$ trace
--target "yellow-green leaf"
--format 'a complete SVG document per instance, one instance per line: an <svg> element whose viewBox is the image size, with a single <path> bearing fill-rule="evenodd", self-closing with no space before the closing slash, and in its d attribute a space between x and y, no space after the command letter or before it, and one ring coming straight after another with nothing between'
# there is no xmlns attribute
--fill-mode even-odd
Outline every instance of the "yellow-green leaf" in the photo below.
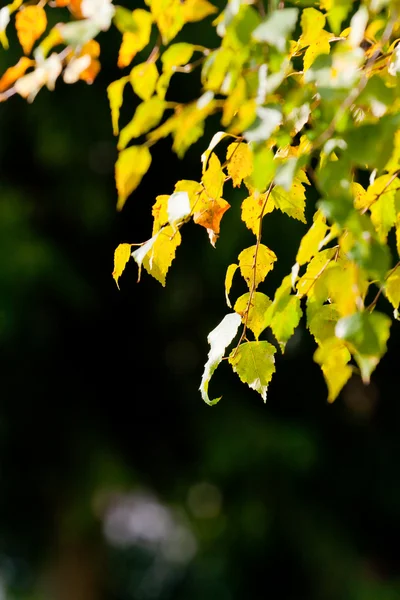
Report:
<svg viewBox="0 0 400 600"><path fill-rule="evenodd" d="M120 152L115 167L115 175L118 194L117 210L122 210L127 198L139 185L144 175L149 169L151 162L151 155L149 149L145 146L134 146Z"/></svg>
<svg viewBox="0 0 400 600"><path fill-rule="evenodd" d="M327 227L324 215L319 211L317 211L314 216L314 223L301 240L298 252L297 251L296 262L302 265L310 261L313 256L318 252L320 244L326 235Z"/></svg>
<svg viewBox="0 0 400 600"><path fill-rule="evenodd" d="M341 316L335 304L330 304L332 303L322 305L318 302L314 302L312 299L307 301L307 326L310 332L314 337L317 343L321 344L328 339L334 337L336 324Z"/></svg>
<svg viewBox="0 0 400 600"><path fill-rule="evenodd" d="M161 58L162 63L163 67L163 71L167 72L175 69L175 67L185 65L189 62L195 50L195 45L188 43L182 42L173 44L166 49Z"/></svg>
<svg viewBox="0 0 400 600"><path fill-rule="evenodd" d="M254 286L255 290L261 282L263 282L266 276L274 267L274 263L277 259L275 253L266 246L259 243L258 250L256 245L250 247L244 250L239 254L238 258L240 270L243 277L246 281L250 289Z"/></svg>
<svg viewBox="0 0 400 600"><path fill-rule="evenodd" d="M327 299L327 291L325 286L322 286L320 280L322 276L327 269L332 267L332 263L336 254L336 250L332 248L329 248L318 253L310 262L304 275L297 281L297 290L300 297L307 295L323 302Z"/></svg>
<svg viewBox="0 0 400 600"><path fill-rule="evenodd" d="M319 39L320 34L323 29L325 25L326 19L324 15L319 11L314 8L305 8L302 13L300 22L302 30L302 34L300 38L301 45L306 46L311 44Z"/></svg>
<svg viewBox="0 0 400 600"><path fill-rule="evenodd" d="M163 116L165 108L165 102L156 96L138 105L133 118L121 131L118 144L118 149L123 150L132 139L140 136L147 132L154 127L158 125Z"/></svg>
<svg viewBox="0 0 400 600"><path fill-rule="evenodd" d="M166 45L173 39L183 26L185 21L184 16L184 3L179 0L151 0L151 10L162 37L163 44Z"/></svg>
<svg viewBox="0 0 400 600"><path fill-rule="evenodd" d="M229 355L229 362L232 366L233 370L237 373L243 383L245 383L260 394L265 402L268 386L275 371L275 362L274 355L276 351L275 347L265 341L259 342L249 342L241 344L236 352L236 349Z"/></svg>
<svg viewBox="0 0 400 600"><path fill-rule="evenodd" d="M183 4L183 13L185 22L196 22L202 20L208 16L217 12L219 10L207 0L186 0Z"/></svg>
<svg viewBox="0 0 400 600"><path fill-rule="evenodd" d="M242 316L242 322L247 324L247 327L253 332L256 339L256 341L267 326L266 317L266 313L271 304L271 301L268 296L260 292L253 292L251 304L249 307L249 301L250 293L248 292L239 297L234 306L234 311ZM248 313L246 318L247 311Z"/></svg>
<svg viewBox="0 0 400 600"><path fill-rule="evenodd" d="M108 96L110 105L112 121L113 131L114 135L118 135L119 131L119 124L118 126L120 110L123 100L123 94L125 86L129 79L128 77L124 77L120 79L113 82L108 86L107 91Z"/></svg>
<svg viewBox="0 0 400 600"><path fill-rule="evenodd" d="M143 100L147 100L151 98L156 88L157 81L159 76L157 68L154 62L145 62L137 65L130 71L130 79L134 92Z"/></svg>
<svg viewBox="0 0 400 600"><path fill-rule="evenodd" d="M233 278L234 275L239 266L240 265L234 264L232 264L228 266L228 267L225 278L225 296L227 304L229 308L232 308L231 303L229 298L229 294L231 289Z"/></svg>
<svg viewBox="0 0 400 600"><path fill-rule="evenodd" d="M291 217L306 223L305 214L305 189L303 183L296 177L289 192L280 186L275 186L271 192L271 199L274 206Z"/></svg>
<svg viewBox="0 0 400 600"><path fill-rule="evenodd" d="M251 175L253 170L253 157L252 152L247 143L237 143L234 142L228 146L226 157L228 163L227 167L228 173L232 178L233 186L237 187L241 185L243 179Z"/></svg>
<svg viewBox="0 0 400 600"><path fill-rule="evenodd" d="M350 352L343 343L335 338L332 338L325 341L316 351L314 355L314 359L321 367L328 389L328 401L333 402L337 397L344 386L350 378L352 374L352 368L348 364L351 358Z"/></svg>
<svg viewBox="0 0 400 600"><path fill-rule="evenodd" d="M329 33L325 31L321 31L317 40L311 43L307 49L304 55L303 66L304 64L304 72L308 71L318 56L330 53L330 45L329 40L333 37Z"/></svg>
<svg viewBox="0 0 400 600"><path fill-rule="evenodd" d="M132 61L136 54L143 49L149 43L153 17L148 11L139 8L134 10L132 13L132 20L129 31L123 33L122 43L119 51L118 66L121 68L128 66Z"/></svg>
<svg viewBox="0 0 400 600"><path fill-rule="evenodd" d="M400 269L398 268L393 271L387 279L385 285L385 293L388 299L396 310L399 308L400 300Z"/></svg>
<svg viewBox="0 0 400 600"><path fill-rule="evenodd" d="M131 244L125 243L121 243L123 244L119 244L115 251L114 256L114 269L112 275L117 285L118 289L119 289L118 281L123 272L128 261L131 255Z"/></svg>
<svg viewBox="0 0 400 600"><path fill-rule="evenodd" d="M267 311L265 317L266 325L270 326L282 350L284 350L287 342L293 334L300 321L302 313L300 305L300 297L291 294L291 275L287 275L283 280L281 285L276 292L274 299Z"/></svg>

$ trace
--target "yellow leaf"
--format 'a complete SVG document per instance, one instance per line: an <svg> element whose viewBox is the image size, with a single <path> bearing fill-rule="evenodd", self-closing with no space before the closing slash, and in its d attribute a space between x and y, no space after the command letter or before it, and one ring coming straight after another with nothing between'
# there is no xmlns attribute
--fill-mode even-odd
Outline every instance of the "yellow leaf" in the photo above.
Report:
<svg viewBox="0 0 400 600"><path fill-rule="evenodd" d="M118 125L120 110L123 100L123 94L125 86L129 79L128 77L124 77L120 79L113 82L108 86L107 91L108 96L110 105L112 121L113 131L114 135L118 135L119 131L119 125Z"/></svg>
<svg viewBox="0 0 400 600"><path fill-rule="evenodd" d="M205 190L210 198L221 198L223 191L223 187L225 179L225 176L222 170L220 162L217 156L213 152L210 157L207 169L203 175L202 180Z"/></svg>
<svg viewBox="0 0 400 600"><path fill-rule="evenodd" d="M313 8L305 8L302 13L300 24L302 29L302 34L300 38L301 46L303 47L311 44L319 39L320 34L323 29L325 25L326 19L324 15L319 11Z"/></svg>
<svg viewBox="0 0 400 600"><path fill-rule="evenodd" d="M394 193L386 195L384 194L375 202L374 202L370 209L371 215L371 219L379 238L382 243L386 243L388 234L391 229L396 223L396 216L394 198Z"/></svg>
<svg viewBox="0 0 400 600"><path fill-rule="evenodd" d="M122 210L128 196L137 188L141 181L143 176L149 169L151 162L151 155L149 149L145 146L133 146L120 152L115 167L115 172L116 184L118 192L118 197L117 210Z"/></svg>
<svg viewBox="0 0 400 600"><path fill-rule="evenodd" d="M220 224L222 217L226 211L230 208L230 204L221 198L210 198L206 192L202 192L200 195L198 200L195 205L194 210L193 219L195 223L200 225L211 231L215 234L218 235L220 231ZM215 237L210 239L215 242Z"/></svg>
<svg viewBox="0 0 400 600"><path fill-rule="evenodd" d="M319 211L317 211L314 216L314 223L301 240L298 252L296 258L296 262L302 265L310 261L313 256L318 252L320 244L326 235L327 228L324 215Z"/></svg>
<svg viewBox="0 0 400 600"><path fill-rule="evenodd" d="M25 54L30 54L34 44L39 37L44 33L47 25L47 18L44 8L38 5L33 6L28 6L19 11L16 16L15 26L17 31L18 38Z"/></svg>
<svg viewBox="0 0 400 600"><path fill-rule="evenodd" d="M293 182L290 191L288 192L280 186L275 186L271 192L270 199L274 206L291 217L306 223L304 212L305 210L305 189L303 184L297 176Z"/></svg>
<svg viewBox="0 0 400 600"><path fill-rule="evenodd" d="M321 306L320 302L315 302L308 300L307 303L307 326L310 332L314 337L317 343L321 344L328 339L334 337L336 324L340 318L340 315L335 304L325 304Z"/></svg>
<svg viewBox="0 0 400 600"><path fill-rule="evenodd" d="M233 90L224 103L223 108L223 113L221 121L222 125L226 128L230 124L242 105L245 103L246 97L246 83L244 78L240 77L237 82Z"/></svg>
<svg viewBox="0 0 400 600"><path fill-rule="evenodd" d="M263 282L266 276L274 267L274 263L277 259L275 253L266 246L262 244L259 244L256 261L256 245L250 247L244 250L239 254L238 258L240 270L243 277L246 281L250 289L254 286L255 290L261 282Z"/></svg>
<svg viewBox="0 0 400 600"><path fill-rule="evenodd" d="M225 296L227 304L229 308L232 308L231 303L229 297L229 293L231 289L233 278L234 275L239 266L236 264L233 264L229 265L226 273L225 282Z"/></svg>
<svg viewBox="0 0 400 600"><path fill-rule="evenodd" d="M149 100L155 91L157 81L159 76L157 68L154 62L146 62L137 65L131 70L130 79L134 92L143 100Z"/></svg>
<svg viewBox="0 0 400 600"><path fill-rule="evenodd" d="M133 119L121 130L121 132L118 144L118 150L124 149L131 140L131 139L139 137L157 125L163 116L165 105L164 101L155 96L137 106Z"/></svg>
<svg viewBox="0 0 400 600"><path fill-rule="evenodd" d="M232 177L233 187L239 187L243 179L251 175L253 168L253 156L250 147L245 143L234 143L228 145L226 158L228 162L227 168L228 174Z"/></svg>
<svg viewBox="0 0 400 600"><path fill-rule="evenodd" d="M350 378L352 374L352 369L348 364L351 358L350 352L343 343L335 338L333 338L324 342L316 351L314 355L314 359L321 367L328 389L328 401L333 402L337 397L344 386Z"/></svg>
<svg viewBox="0 0 400 600"><path fill-rule="evenodd" d="M134 31L130 31L123 33L122 42L119 53L118 62L118 66L121 68L128 66L139 51L141 51L149 43L153 17L148 11L139 8L134 10L132 13L133 25Z"/></svg>
<svg viewBox="0 0 400 600"><path fill-rule="evenodd" d="M185 192L188 194L190 206L192 210L193 210L201 193L203 188L200 183L192 180L181 180L176 183L174 188L174 192Z"/></svg>
<svg viewBox="0 0 400 600"><path fill-rule="evenodd" d="M154 236L162 227L168 223L168 213L167 211L169 195L160 195L156 197L156 201L152 208L152 214L154 219L152 235Z"/></svg>
<svg viewBox="0 0 400 600"><path fill-rule="evenodd" d="M250 229L256 235L258 234L260 225L260 218L262 210L267 194L267 193L260 194L256 189L252 194L243 201L241 207L241 217L248 229ZM265 215L268 211L264 211Z"/></svg>
<svg viewBox="0 0 400 600"><path fill-rule="evenodd" d="M190 60L196 47L192 44L183 42L180 43L172 44L163 54L161 58L164 73L165 72L173 71L176 66L186 65Z"/></svg>
<svg viewBox="0 0 400 600"><path fill-rule="evenodd" d="M3 92L7 89L20 77L25 74L27 69L35 64L34 61L26 57L21 57L21 58L16 65L7 69L3 75L0 80L0 92Z"/></svg>
<svg viewBox="0 0 400 600"><path fill-rule="evenodd" d="M119 289L118 281L123 272L128 261L131 255L131 244L125 243L121 243L116 249L114 255L114 269L112 275L117 285L118 289Z"/></svg>
<svg viewBox="0 0 400 600"><path fill-rule="evenodd" d="M211 53L207 58L203 66L201 75L202 83L205 89L218 93L230 68L231 64L234 59L234 51L228 48L221 47Z"/></svg>
<svg viewBox="0 0 400 600"><path fill-rule="evenodd" d="M336 254L336 249L332 248L329 248L318 253L310 262L304 275L297 281L297 290L300 297L307 295L323 302L327 299L328 295L326 287L321 285L321 277L328 268L332 268Z"/></svg>
<svg viewBox="0 0 400 600"><path fill-rule="evenodd" d="M338 311L342 317L349 315L355 312L364 299L368 284L360 268L353 262L345 258L339 258L337 262L333 262L323 275L321 279L321 284L325 287L328 299L336 305Z"/></svg>
<svg viewBox="0 0 400 600"><path fill-rule="evenodd" d="M39 46L39 48L43 57L46 58L51 50L56 46L62 44L64 40L63 39L60 29L56 26L57 27L53 27L49 33L42 41Z"/></svg>
<svg viewBox="0 0 400 600"><path fill-rule="evenodd" d="M185 22L194 22L202 20L208 16L217 12L219 10L214 6L207 0L185 0L183 3L183 14Z"/></svg>
<svg viewBox="0 0 400 600"><path fill-rule="evenodd" d="M304 73L311 67L315 60L319 55L328 54L330 53L330 45L329 40L333 37L329 33L325 31L321 31L318 40L310 44L305 53L303 61L304 67Z"/></svg>
<svg viewBox="0 0 400 600"><path fill-rule="evenodd" d="M369 202L366 191L361 184L354 182L351 185L351 190L354 197L354 207L358 210L362 210L368 206Z"/></svg>
<svg viewBox="0 0 400 600"><path fill-rule="evenodd" d="M253 332L256 339L256 341L267 326L266 317L266 311L272 303L268 296L259 292L254 292L252 296L252 301L250 306L248 306L250 294L250 292L248 292L239 297L234 306L234 311L242 316L242 323L247 322L247 327ZM246 321L246 313L248 309L248 315Z"/></svg>
<svg viewBox="0 0 400 600"><path fill-rule="evenodd" d="M179 0L151 0L150 4L152 13L162 37L163 44L166 45L172 40L181 29L185 23L183 2Z"/></svg>
<svg viewBox="0 0 400 600"><path fill-rule="evenodd" d="M101 66L99 61L97 59L100 54L100 47L99 43L95 40L91 40L85 44L80 51L79 56L89 55L91 59L89 66L85 70L80 73L79 78L89 84L93 83L94 80L100 70Z"/></svg>
<svg viewBox="0 0 400 600"><path fill-rule="evenodd" d="M385 293L388 299L396 310L399 308L400 300L400 271L398 267L387 279L385 285Z"/></svg>
<svg viewBox="0 0 400 600"><path fill-rule="evenodd" d="M160 230L157 238L148 254L143 258L143 265L147 272L160 282L165 287L166 275L175 257L176 249L181 244L181 236L178 230L174 230L169 225Z"/></svg>

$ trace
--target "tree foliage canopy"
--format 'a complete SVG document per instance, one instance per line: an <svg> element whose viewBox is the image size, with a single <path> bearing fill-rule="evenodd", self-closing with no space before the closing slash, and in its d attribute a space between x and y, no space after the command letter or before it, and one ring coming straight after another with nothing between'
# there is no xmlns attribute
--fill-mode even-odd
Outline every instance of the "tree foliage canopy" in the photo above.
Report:
<svg viewBox="0 0 400 600"><path fill-rule="evenodd" d="M18 63L7 69L0 79L0 100L5 100L17 94L31 102L44 85L51 90L61 76L67 85L82 80L92 83L100 68L98 34L114 25L122 36L117 65L128 72L108 86L112 125L119 153L115 168L119 211L152 166L151 147L161 139L171 135L173 151L180 157L203 136L206 119L218 114L221 129L205 142L199 165L199 181L181 180L168 193L156 197L152 211L154 222L151 237L141 244L122 243L115 251L114 277L117 284L131 256L141 272L142 267L164 286L186 223L191 220L207 231L209 242L215 247L232 187L242 190L241 219L255 237L253 246L243 249L226 269L225 292L229 312L209 335L210 350L200 386L203 399L213 405L208 393L209 380L231 344L233 348L226 357L239 378L266 399L268 385L275 370L275 352L283 351L303 316L317 344L314 359L320 365L327 384L329 401L333 402L356 368L366 383L386 350L392 319L375 308L384 296L397 319L400 300L400 103L399 0L366 0L358 4L345 0L274 2L230 0L222 13L207 0L150 0L133 11L106 0L56 0L52 2L16 0L0 10L0 42L8 48L7 29L14 25L23 53ZM282 220L290 218L306 223L307 190L312 183L319 196L312 220L298 246L295 263L271 299L262 290L265 279L279 258L262 235L263 222L273 210L282 213ZM216 49L173 40L186 24L207 18L221 40ZM186 104L170 99L169 84L175 73L191 73L198 68L201 73L202 94ZM131 121L119 131L119 115L127 85L140 100ZM240 276L249 290L232 303L229 295L234 277ZM259 339L270 328L278 344ZM148 50L145 62L134 61L137 54Z"/></svg>

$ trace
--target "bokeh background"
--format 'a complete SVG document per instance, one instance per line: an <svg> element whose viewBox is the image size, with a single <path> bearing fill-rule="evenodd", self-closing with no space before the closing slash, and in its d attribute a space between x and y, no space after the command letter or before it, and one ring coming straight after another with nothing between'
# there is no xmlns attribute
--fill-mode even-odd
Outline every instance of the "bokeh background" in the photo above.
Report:
<svg viewBox="0 0 400 600"><path fill-rule="evenodd" d="M209 245L205 230L188 223L165 289L145 274L138 285L136 266L130 263L117 288L111 276L114 249L119 242L141 242L151 235L151 206L157 194L171 193L176 180L200 177L200 156L219 124L211 119L202 138L181 162L172 154L170 139L154 147L152 169L120 215L115 211L116 197L113 175L116 143L112 136L106 86L120 75L115 67L120 33L113 31L100 35L103 69L93 86L58 84L54 92L42 91L31 106L17 97L0 106L0 600L234 600L276 598L283 600L393 600L400 598L400 491L399 324L393 325L389 349L367 388L354 376L334 405L327 405L323 376L312 360L315 345L301 322L283 357L277 356L277 372L271 384L267 403L241 383L223 362L211 383L211 394L223 393L223 400L212 409L202 402L198 388L208 349L206 337L226 313L223 282L226 268L254 238L240 221L241 192L228 190L225 197L233 205L224 218L216 251ZM263 290L270 294L290 270L304 226L281 215L267 215L263 239L280 257ZM170 97L183 102L199 95L199 74L174 75ZM187 25L179 38L216 47L209 18L204 24ZM11 35L11 51L0 53L1 72L16 61L20 48ZM133 115L136 99L127 92L121 120L124 125ZM308 214L312 216L316 193L308 190ZM245 291L236 280L232 297Z"/></svg>

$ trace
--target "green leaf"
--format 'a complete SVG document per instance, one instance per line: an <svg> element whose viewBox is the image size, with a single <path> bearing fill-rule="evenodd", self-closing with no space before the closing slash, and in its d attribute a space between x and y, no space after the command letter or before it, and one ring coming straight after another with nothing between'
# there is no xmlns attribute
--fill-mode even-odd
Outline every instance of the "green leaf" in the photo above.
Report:
<svg viewBox="0 0 400 600"><path fill-rule="evenodd" d="M251 389L259 392L265 403L268 386L275 371L275 362L274 355L276 351L275 347L265 341L260 342L248 342L240 345L237 351L233 351L229 357L229 362L232 366L233 370L237 373L243 383L247 383Z"/></svg>
<svg viewBox="0 0 400 600"><path fill-rule="evenodd" d="M208 394L208 387L212 375L222 360L226 349L231 343L236 335L241 322L241 317L236 313L230 313L224 317L220 323L208 336L208 341L210 345L210 349L207 362L205 365L200 387L200 391L203 399L207 404L212 405L216 404L222 397L210 401Z"/></svg>
<svg viewBox="0 0 400 600"><path fill-rule="evenodd" d="M250 307L248 306L250 293L248 292L239 297L234 306L235 311L242 316L243 323L247 322L247 327L253 332L256 339L256 341L267 326L266 317L266 312L271 304L271 300L265 294L258 292L254 292ZM248 315L246 320L246 314L248 308Z"/></svg>
<svg viewBox="0 0 400 600"><path fill-rule="evenodd" d="M354 355L357 362L359 364L364 382L368 383L372 372L378 364L380 359L386 351L386 344L389 337L391 321L389 317L376 311L372 312L362 311L341 319L337 323L335 330L336 337L345 341Z"/></svg>
<svg viewBox="0 0 400 600"><path fill-rule="evenodd" d="M132 139L140 136L157 126L163 116L165 108L165 102L158 97L154 96L148 100L138 105L133 118L121 131L118 146L118 150L123 150Z"/></svg>
<svg viewBox="0 0 400 600"><path fill-rule="evenodd" d="M258 250L256 245L250 247L244 250L239 254L238 258L240 270L243 277L246 281L250 289L254 284L255 290L260 283L265 280L266 275L274 268L274 263L277 259L275 253L266 246L259 243Z"/></svg>
<svg viewBox="0 0 400 600"><path fill-rule="evenodd" d="M382 169L390 158L394 147L394 131L399 127L399 116L390 116L382 117L376 124L364 124L351 129L345 134L344 138L347 144L347 151L348 155L354 162L357 166Z"/></svg>
<svg viewBox="0 0 400 600"><path fill-rule="evenodd" d="M310 332L314 337L318 344L322 344L327 340L335 336L335 328L337 323L340 318L340 314L335 304L327 304L321 305L321 303L314 300L308 300L306 313L307 317L307 326Z"/></svg>
<svg viewBox="0 0 400 600"><path fill-rule="evenodd" d="M273 152L264 145L258 144L252 146L253 150L253 171L249 177L244 181L249 188L257 190L260 192L264 192L272 181L276 170L277 164L274 158Z"/></svg>
<svg viewBox="0 0 400 600"><path fill-rule="evenodd" d="M287 342L293 334L300 321L302 314L299 297L291 294L291 275L287 275L284 279L275 294L274 300L268 309L265 316L266 320L266 325L270 326L283 352Z"/></svg>
<svg viewBox="0 0 400 600"><path fill-rule="evenodd" d="M257 41L262 42L266 42L277 48L281 53L285 52L287 40L289 36L295 28L297 22L299 11L297 8L288 8L280 10L274 11L253 31L253 38Z"/></svg>

